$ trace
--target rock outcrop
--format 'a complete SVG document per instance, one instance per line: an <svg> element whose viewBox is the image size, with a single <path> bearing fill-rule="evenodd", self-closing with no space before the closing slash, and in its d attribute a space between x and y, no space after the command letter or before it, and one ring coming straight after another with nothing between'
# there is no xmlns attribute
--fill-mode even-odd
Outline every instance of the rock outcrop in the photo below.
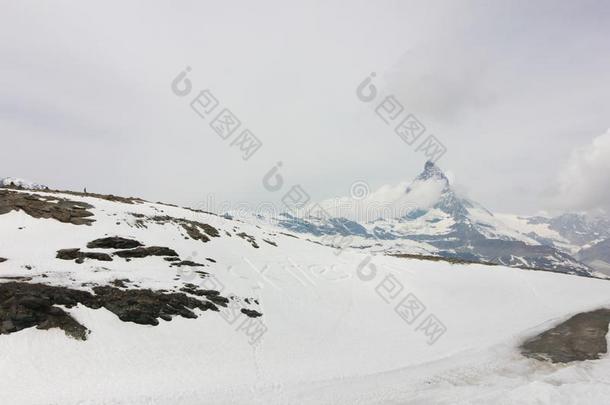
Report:
<svg viewBox="0 0 610 405"><path fill-rule="evenodd" d="M155 291L148 289L125 289L109 286L93 286L93 293L69 288L21 282L0 283L0 334L8 334L32 327L43 329L60 328L68 335L80 340L85 340L89 332L86 327L78 323L70 314L58 306L60 305L69 309L81 304L89 308L96 309L104 308L115 314L122 321L145 325L159 325L159 318L169 322L175 315L191 319L197 318L194 309L219 311L219 307L227 307L229 299L220 295L219 291L207 290L199 290L194 285L185 292L175 292ZM256 315L253 311L248 316ZM124 286L124 281L118 284Z"/></svg>
<svg viewBox="0 0 610 405"><path fill-rule="evenodd" d="M87 248L92 249L96 248L101 249L131 249L143 246L143 244L136 240L130 239L115 236L113 237L109 237L97 239L92 241L87 244Z"/></svg>
<svg viewBox="0 0 610 405"><path fill-rule="evenodd" d="M57 251L56 258L64 260L74 260L78 263L82 263L86 259L90 259L102 261L111 261L113 260L111 256L105 253L89 252L81 252L79 248L74 248L70 249L62 249Z"/></svg>
<svg viewBox="0 0 610 405"><path fill-rule="evenodd" d="M610 309L600 309L595 311L577 314L559 325L525 342L521 347L522 354L527 357L555 363L566 363L575 361L592 360L599 359L601 355L607 353L607 342L606 337L610 320Z"/></svg>
<svg viewBox="0 0 610 405"><path fill-rule="evenodd" d="M153 246L149 247L139 247L134 249L117 251L115 254L116 255L123 258L142 258L152 256L161 256L178 257L178 253L171 249L166 247Z"/></svg>
<svg viewBox="0 0 610 405"><path fill-rule="evenodd" d="M66 199L22 192L6 189L0 189L0 215L20 210L35 218L42 218L53 219L65 223L70 223L76 225L89 225L95 221L91 218L94 214L89 211L93 206L87 203L81 202L77 202Z"/></svg>

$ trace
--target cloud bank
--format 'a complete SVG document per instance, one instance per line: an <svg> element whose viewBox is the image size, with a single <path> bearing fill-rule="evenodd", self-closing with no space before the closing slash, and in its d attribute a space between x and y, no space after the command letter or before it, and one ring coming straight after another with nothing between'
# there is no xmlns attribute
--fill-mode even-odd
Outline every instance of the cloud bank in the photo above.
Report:
<svg viewBox="0 0 610 405"><path fill-rule="evenodd" d="M568 209L590 211L603 210L610 213L610 129L605 133L595 137L591 143L574 151L571 156L565 168L560 175L558 200L560 205Z"/></svg>

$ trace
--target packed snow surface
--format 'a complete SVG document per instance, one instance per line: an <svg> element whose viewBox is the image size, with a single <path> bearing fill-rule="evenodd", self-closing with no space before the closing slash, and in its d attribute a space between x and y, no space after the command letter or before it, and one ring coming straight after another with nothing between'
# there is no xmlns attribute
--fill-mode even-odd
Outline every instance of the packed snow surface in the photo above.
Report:
<svg viewBox="0 0 610 405"><path fill-rule="evenodd" d="M168 246L190 260L215 259L204 269L223 285L224 291L259 300L265 331L254 339L251 331L240 329L240 320L231 324L218 313L207 311L195 319L174 318L155 327L122 322L108 310L79 307L68 311L92 332L86 342L69 339L62 331L29 329L0 337L0 402L26 405L169 404L187 405L215 404L610 404L610 361L606 359L566 365L553 365L523 358L516 349L520 342L576 313L610 305L610 281L496 266L464 265L374 255L355 249L341 252L305 239L209 214L153 203L128 204L72 195L51 194L92 204L95 222L92 226L66 224L50 219L36 219L18 210L0 216L0 256L9 259L0 265L0 277L28 276L35 282L82 288L88 282L103 284L118 278L128 278L143 288L173 289L177 279L190 277L187 270L172 268L162 258L105 262L87 261L82 264L55 259L57 249L84 247L90 240L113 235L137 239L147 245ZM136 220L142 216L158 215L189 219L215 226L222 235L205 243L184 237L178 226L153 224L141 228ZM241 232L254 237L259 249L237 235ZM418 303L417 310L408 311L404 305Z"/></svg>

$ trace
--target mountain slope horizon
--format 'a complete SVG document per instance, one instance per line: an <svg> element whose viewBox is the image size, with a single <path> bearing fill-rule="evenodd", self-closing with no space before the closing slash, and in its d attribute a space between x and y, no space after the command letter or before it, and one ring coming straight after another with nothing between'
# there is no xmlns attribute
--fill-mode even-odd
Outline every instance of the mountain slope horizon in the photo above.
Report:
<svg viewBox="0 0 610 405"><path fill-rule="evenodd" d="M515 267L562 272L584 276L603 276L607 269L603 253L593 258L591 252L600 252L600 247L586 254L586 264L579 260L579 252L610 236L605 226L610 220L600 220L594 225L588 224L582 215L567 213L554 218L530 217L493 213L482 205L455 192L448 177L434 162L426 161L422 172L411 181L392 186L385 186L364 196L325 200L307 207L304 216L285 212L273 217L254 215L244 219L256 223L261 221L292 232L311 235L322 243L341 248L354 248L399 255L414 255L439 257L444 259L505 265ZM38 190L49 190L47 186L15 178L6 178L1 182L3 187ZM523 224L545 224L557 234L555 238L525 227ZM572 238L568 244L562 232Z"/></svg>
<svg viewBox="0 0 610 405"><path fill-rule="evenodd" d="M362 198L342 198L326 200L314 205L302 217L285 212L272 221L279 226L295 232L311 234L321 239L333 239L330 244L401 254L428 254L446 258L563 272L591 277L595 271L572 256L573 252L567 251L558 246L544 242L543 238L533 233L524 233L508 224L482 205L455 192L447 176L434 162L427 161L422 172L409 183L402 183L395 187L385 187ZM341 215L346 212L353 213L350 217ZM343 236L342 241L337 241L338 235ZM316 210L322 210L325 215L321 215Z"/></svg>

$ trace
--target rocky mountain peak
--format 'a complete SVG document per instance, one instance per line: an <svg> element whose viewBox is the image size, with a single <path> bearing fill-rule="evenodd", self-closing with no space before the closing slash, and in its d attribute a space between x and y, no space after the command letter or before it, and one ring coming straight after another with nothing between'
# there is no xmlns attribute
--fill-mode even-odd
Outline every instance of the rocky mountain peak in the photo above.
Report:
<svg viewBox="0 0 610 405"><path fill-rule="evenodd" d="M431 161L427 161L424 167L424 171L415 179L422 181L433 179L444 180L448 183L448 179L443 172L435 163Z"/></svg>
<svg viewBox="0 0 610 405"><path fill-rule="evenodd" d="M415 194L419 197L424 196L423 200L429 201L427 207L439 209L452 216L457 220L460 220L467 216L467 211L464 205L464 201L454 193L450 186L449 180L440 168L433 161L427 161L422 172L417 176L406 190L406 194L411 195Z"/></svg>

